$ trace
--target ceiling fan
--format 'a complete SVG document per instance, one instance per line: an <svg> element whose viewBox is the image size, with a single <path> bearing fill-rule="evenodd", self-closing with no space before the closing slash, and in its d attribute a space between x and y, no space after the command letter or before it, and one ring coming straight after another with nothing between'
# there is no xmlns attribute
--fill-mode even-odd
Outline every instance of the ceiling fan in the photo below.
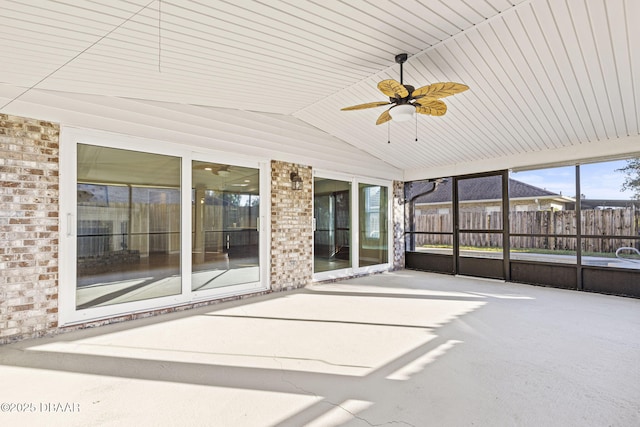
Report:
<svg viewBox="0 0 640 427"><path fill-rule="evenodd" d="M193 169L200 170L204 170L212 173L212 174L224 177L228 176L230 174L229 165L213 163L198 163L193 166Z"/></svg>
<svg viewBox="0 0 640 427"><path fill-rule="evenodd" d="M342 108L341 111L358 110L378 107L393 104L390 108L384 111L377 119L376 126L394 119L396 121L403 121L411 119L415 113L436 116L443 116L447 110L446 104L439 99L468 90L468 86L460 83L450 82L439 82L416 89L412 86L403 84L403 64L409 56L405 53L395 55L395 62L400 64L400 82L393 79L384 80L378 83L377 87L384 94L389 97L389 101L371 102Z"/></svg>

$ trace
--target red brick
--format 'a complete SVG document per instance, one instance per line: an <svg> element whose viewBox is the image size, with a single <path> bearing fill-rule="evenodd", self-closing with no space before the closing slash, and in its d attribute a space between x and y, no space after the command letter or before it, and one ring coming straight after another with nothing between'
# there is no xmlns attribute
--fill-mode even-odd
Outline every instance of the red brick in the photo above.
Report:
<svg viewBox="0 0 640 427"><path fill-rule="evenodd" d="M30 310L34 308L34 304L30 303L32 304L13 305L8 308L9 312L14 312Z"/></svg>

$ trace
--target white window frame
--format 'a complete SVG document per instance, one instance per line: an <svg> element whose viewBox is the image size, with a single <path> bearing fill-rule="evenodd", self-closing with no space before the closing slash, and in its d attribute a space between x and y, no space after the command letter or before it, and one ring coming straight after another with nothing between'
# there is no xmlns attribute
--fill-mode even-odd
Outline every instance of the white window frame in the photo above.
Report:
<svg viewBox="0 0 640 427"><path fill-rule="evenodd" d="M194 151L194 147L107 132L62 126L60 137L60 162L59 275L58 298L59 302L58 319L59 326L66 326L189 304L206 300L211 300L268 290L270 285L268 249L270 245L270 161L263 159L235 156L228 153L202 149ZM77 196L77 144L84 144L179 157L181 162L181 293L176 295L77 310L76 305L76 286L77 238L76 234ZM191 186L192 160L201 160L260 169L260 207L259 211L260 243L259 255L260 261L260 282L238 285L197 292L191 291Z"/></svg>
<svg viewBox="0 0 640 427"><path fill-rule="evenodd" d="M313 279L316 282L351 277L355 275L388 271L393 264L393 211L393 182L388 180L343 174L338 172L314 169L314 177L323 178L342 181L350 183L351 212L350 223L351 223L350 256L351 265L349 268L313 273ZM359 267L359 184L377 185L387 188L387 195L388 199L387 204L387 260L383 263L369 266Z"/></svg>

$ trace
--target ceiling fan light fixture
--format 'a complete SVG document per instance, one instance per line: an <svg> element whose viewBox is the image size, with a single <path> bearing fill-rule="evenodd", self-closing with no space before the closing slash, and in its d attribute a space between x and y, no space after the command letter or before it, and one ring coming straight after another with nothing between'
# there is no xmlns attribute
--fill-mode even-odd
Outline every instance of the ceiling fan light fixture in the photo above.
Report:
<svg viewBox="0 0 640 427"><path fill-rule="evenodd" d="M411 119L415 116L415 111L416 111L414 106L410 104L402 104L393 107L388 111L393 120L398 122L407 121Z"/></svg>

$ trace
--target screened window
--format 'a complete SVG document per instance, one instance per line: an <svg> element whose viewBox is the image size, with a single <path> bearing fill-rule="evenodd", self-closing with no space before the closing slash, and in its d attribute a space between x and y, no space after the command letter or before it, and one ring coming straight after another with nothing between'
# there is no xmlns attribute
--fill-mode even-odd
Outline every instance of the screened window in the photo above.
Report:
<svg viewBox="0 0 640 427"><path fill-rule="evenodd" d="M581 166L581 191L582 261L584 265L636 269L640 269L640 157L624 160L594 163Z"/></svg>

